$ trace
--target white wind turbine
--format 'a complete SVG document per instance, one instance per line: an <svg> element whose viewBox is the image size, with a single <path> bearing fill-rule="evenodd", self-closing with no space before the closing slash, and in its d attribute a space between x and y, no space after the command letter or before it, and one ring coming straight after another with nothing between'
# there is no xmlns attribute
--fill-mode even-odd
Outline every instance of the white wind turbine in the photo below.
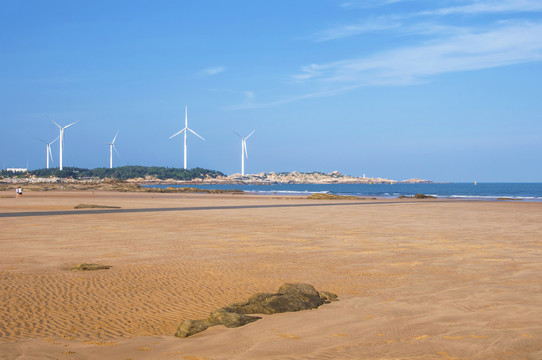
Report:
<svg viewBox="0 0 542 360"><path fill-rule="evenodd" d="M118 135L118 131L111 143L105 143L109 145L110 151L110 167L108 168L112 168L113 166L113 148L120 159L120 156L115 145L114 144L116 139Z"/></svg>
<svg viewBox="0 0 542 360"><path fill-rule="evenodd" d="M246 175L245 174L245 157L248 158L248 155L246 141L254 132L256 130L253 130L249 135L244 138L236 132L234 130L234 133L240 137L242 141L241 161L242 165L242 176Z"/></svg>
<svg viewBox="0 0 542 360"><path fill-rule="evenodd" d="M45 144L46 144L46 161L47 169L49 169L50 165L49 161L53 162L53 158L51 149L51 145L59 139L59 137L56 137L53 141L49 142L49 143L39 138L37 139Z"/></svg>
<svg viewBox="0 0 542 360"><path fill-rule="evenodd" d="M49 121L53 122L60 130L59 139L60 148L59 157L59 170L63 170L63 154L64 136L64 131L71 126L78 122L78 121L72 123L66 126L62 127L57 123L52 120Z"/></svg>
<svg viewBox="0 0 542 360"><path fill-rule="evenodd" d="M185 108L185 126L184 128L168 138L171 139L179 134L184 132L184 169L187 169L187 132L189 131L203 140L206 140L191 129L189 127L188 129L187 116L187 105Z"/></svg>

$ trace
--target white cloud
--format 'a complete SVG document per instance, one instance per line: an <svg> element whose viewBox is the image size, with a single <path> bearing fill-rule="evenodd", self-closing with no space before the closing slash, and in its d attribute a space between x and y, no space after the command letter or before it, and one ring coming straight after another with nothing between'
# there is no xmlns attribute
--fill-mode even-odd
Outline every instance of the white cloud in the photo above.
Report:
<svg viewBox="0 0 542 360"><path fill-rule="evenodd" d="M382 18L380 19L375 19L367 21L362 21L358 23L352 24L335 26L316 33L312 38L319 42L338 39L360 34L391 29L396 29L400 27L401 23L391 18Z"/></svg>
<svg viewBox="0 0 542 360"><path fill-rule="evenodd" d="M393 86L410 85L433 80L441 74L481 70L542 60L542 20L515 20L510 14L524 13L533 19L533 12L542 11L542 0L458 0L454 6L421 12L411 12L380 16L350 24L331 27L313 35L312 40L322 42L372 32L378 32L393 36L393 42L383 38L381 50L362 57L351 57L325 63L313 63L301 67L301 71L291 77L298 88L311 88L300 95L290 95L278 100L258 103L248 98L245 103L230 108L239 109L270 107L310 98L332 96L365 86ZM388 5L398 1L346 1L341 6L350 8L363 6L370 7ZM497 18L481 18L482 14L498 14ZM458 15L473 15L459 19ZM443 15L429 18L428 15ZM348 51L357 50L349 46ZM403 41L399 47L396 41Z"/></svg>
<svg viewBox="0 0 542 360"><path fill-rule="evenodd" d="M254 92L250 91L244 91L243 93L247 101L251 101L253 100L255 95Z"/></svg>
<svg viewBox="0 0 542 360"><path fill-rule="evenodd" d="M495 1L478 1L468 5L450 7L429 11L420 12L418 15L440 15L463 14L499 13L507 12L525 12L542 11L542 1L538 0L497 0Z"/></svg>
<svg viewBox="0 0 542 360"><path fill-rule="evenodd" d="M413 25L408 23L418 17L441 15L441 16L466 14L471 15L479 15L491 13L525 13L542 11L542 0L497 0L489 1L486 0L482 1L472 1L467 5L456 6L441 8L413 13L392 14L371 19L365 19L358 22L330 27L321 31L315 33L310 37L315 41L320 42L339 39L366 33L390 30L399 30L401 34L410 33L416 33L416 30L424 30L423 24ZM378 1L371 1L349 2L341 4L342 7L373 7L376 5L385 5L401 1L401 0Z"/></svg>
<svg viewBox="0 0 542 360"><path fill-rule="evenodd" d="M420 45L396 49L366 57L339 61L321 65L313 64L303 67L301 74L295 75L294 79L298 80L343 83L355 83L361 86L366 85L401 85L415 83L440 74L452 72L478 70L534 61L542 61L542 24L534 23L517 23L508 25L485 32L472 32L433 41Z"/></svg>
<svg viewBox="0 0 542 360"><path fill-rule="evenodd" d="M210 76L216 75L226 70L224 66L215 66L213 67L209 67L202 70L201 69L201 73L205 75Z"/></svg>
<svg viewBox="0 0 542 360"><path fill-rule="evenodd" d="M241 104L230 106L225 109L230 110L240 110L260 108L270 108L275 106L294 102L305 99L323 97L327 97L336 95L350 91L361 86L357 85L350 85L331 89L327 89L325 90L287 97L275 101L254 103L255 102L249 101Z"/></svg>

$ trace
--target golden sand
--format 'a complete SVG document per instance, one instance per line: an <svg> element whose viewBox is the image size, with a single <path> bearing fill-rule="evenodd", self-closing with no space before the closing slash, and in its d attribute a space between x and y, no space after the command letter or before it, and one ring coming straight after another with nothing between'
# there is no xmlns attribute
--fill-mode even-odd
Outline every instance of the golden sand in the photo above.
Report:
<svg viewBox="0 0 542 360"><path fill-rule="evenodd" d="M542 203L515 203L467 201L404 200L333 201L234 195L204 195L86 192L28 192L22 199L8 198L8 193L0 193L0 358L11 359L23 355L25 359L49 357L64 359L93 358L146 359L315 359L542 359ZM338 294L342 300L311 311L267 316L262 320L234 330L218 326L184 340L172 337L181 319L205 318L212 309L245 299L256 292L274 292L283 282L304 282ZM68 270L80 262L111 265L112 269L86 272ZM73 210L79 203L118 206L122 209ZM48 211L68 211L66 215L43 213Z"/></svg>

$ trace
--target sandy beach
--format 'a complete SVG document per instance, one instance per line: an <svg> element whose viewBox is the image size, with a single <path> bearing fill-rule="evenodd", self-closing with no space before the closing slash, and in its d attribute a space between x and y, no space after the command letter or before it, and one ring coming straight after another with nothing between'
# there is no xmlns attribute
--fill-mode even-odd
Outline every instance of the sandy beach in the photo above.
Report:
<svg viewBox="0 0 542 360"><path fill-rule="evenodd" d="M377 359L542 359L542 203L531 202L430 200L314 200L251 195L167 194L76 191L26 192L22 199L15 199L12 192L0 192L0 359ZM205 318L211 310L245 299L257 292L274 292L285 282L302 282L339 295L340 300L313 310L264 316L262 320L232 330L219 325L184 340L173 336L182 319ZM112 265L110 270L75 272L68 269L79 262ZM74 206L82 203L121 207L117 209L74 210Z"/></svg>

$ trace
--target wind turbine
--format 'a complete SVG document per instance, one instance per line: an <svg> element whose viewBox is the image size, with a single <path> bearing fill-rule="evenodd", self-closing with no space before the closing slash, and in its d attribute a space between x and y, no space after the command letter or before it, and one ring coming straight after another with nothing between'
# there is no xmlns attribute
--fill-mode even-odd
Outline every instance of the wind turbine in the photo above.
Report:
<svg viewBox="0 0 542 360"><path fill-rule="evenodd" d="M63 170L63 154L64 136L64 131L71 126L78 122L78 121L72 123L66 126L62 127L57 123L52 120L49 121L53 122L60 130L59 139L60 148L59 157L59 170Z"/></svg>
<svg viewBox="0 0 542 360"><path fill-rule="evenodd" d="M245 174L245 157L248 158L248 155L246 141L254 132L256 130L253 130L249 135L244 138L236 132L234 130L234 133L240 137L242 141L242 150L241 154L242 170L242 176L246 175Z"/></svg>
<svg viewBox="0 0 542 360"><path fill-rule="evenodd" d="M179 134L184 132L184 168L186 171L187 167L187 132L189 131L203 140L206 140L191 129L189 127L188 129L187 114L187 105L185 108L185 127L181 130L169 137L169 139L171 139Z"/></svg>
<svg viewBox="0 0 542 360"><path fill-rule="evenodd" d="M118 135L118 131L111 143L105 143L109 145L110 151L110 168L114 167L113 166L113 148L120 159L120 156L117 150L117 149L114 144L116 139Z"/></svg>
<svg viewBox="0 0 542 360"><path fill-rule="evenodd" d="M51 145L59 139L59 137L56 137L54 140L48 143L45 141L39 138L37 139L45 144L46 144L46 159L47 169L49 169L49 161L50 159L52 163L53 162L53 158L51 149Z"/></svg>

